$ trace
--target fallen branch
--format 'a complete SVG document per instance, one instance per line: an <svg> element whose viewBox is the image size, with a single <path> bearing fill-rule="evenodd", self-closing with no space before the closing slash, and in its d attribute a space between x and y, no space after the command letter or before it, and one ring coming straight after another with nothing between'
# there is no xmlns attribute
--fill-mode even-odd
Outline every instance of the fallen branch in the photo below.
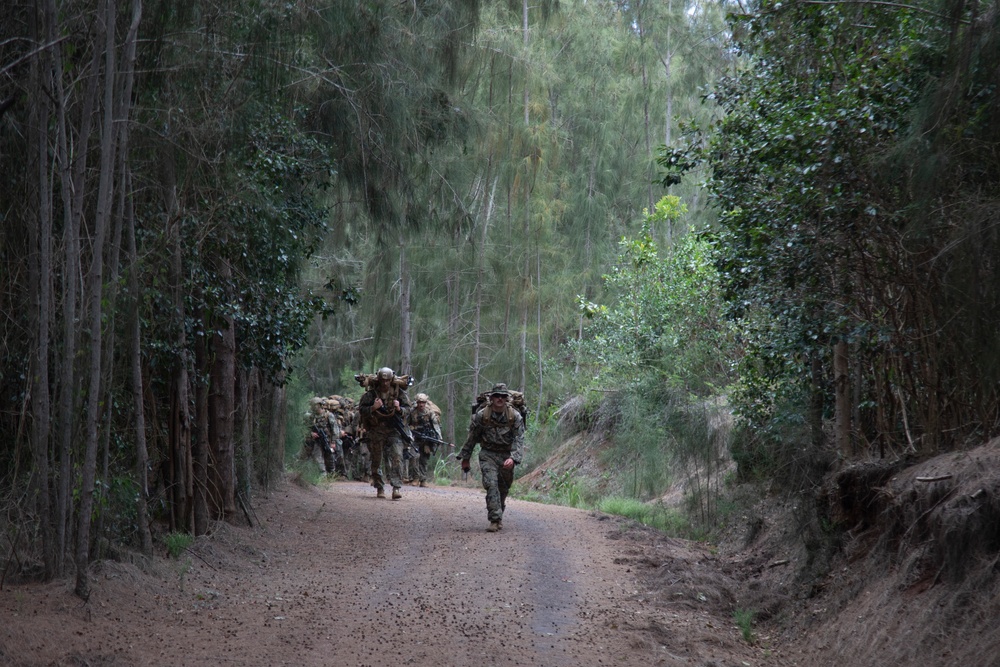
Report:
<svg viewBox="0 0 1000 667"><path fill-rule="evenodd" d="M954 476L951 474L943 474L943 475L928 477L916 477L915 480L919 482L933 482L946 480L951 478Z"/></svg>

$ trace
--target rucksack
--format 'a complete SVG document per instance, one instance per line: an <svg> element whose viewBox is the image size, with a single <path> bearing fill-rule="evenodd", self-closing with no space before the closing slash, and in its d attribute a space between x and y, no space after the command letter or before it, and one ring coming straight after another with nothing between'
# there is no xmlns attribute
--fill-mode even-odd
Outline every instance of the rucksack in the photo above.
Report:
<svg viewBox="0 0 1000 667"><path fill-rule="evenodd" d="M509 390L510 398L508 402L508 406L514 408L521 415L524 426L527 427L527 420L530 412L526 405L523 392ZM473 415L485 407L489 404L490 391L486 391L477 396L475 404L472 407Z"/></svg>
<svg viewBox="0 0 1000 667"><path fill-rule="evenodd" d="M362 388L367 389L377 384L377 374L358 373L354 376L356 380ZM412 385L413 381L410 375L398 375L393 378L390 384L400 389L405 389Z"/></svg>

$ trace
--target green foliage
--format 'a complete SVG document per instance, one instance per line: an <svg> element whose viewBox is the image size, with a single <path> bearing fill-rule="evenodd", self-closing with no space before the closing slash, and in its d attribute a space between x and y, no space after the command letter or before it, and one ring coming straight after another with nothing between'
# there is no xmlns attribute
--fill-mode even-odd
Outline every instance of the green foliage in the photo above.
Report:
<svg viewBox="0 0 1000 667"><path fill-rule="evenodd" d="M579 480L575 474L575 470L570 469L558 474L551 471L545 472L549 486L548 495L552 503L574 507L580 507L582 502L582 493Z"/></svg>
<svg viewBox="0 0 1000 667"><path fill-rule="evenodd" d="M755 613L753 610L736 609L733 614L734 620L739 628L744 641L751 645L756 644L756 638L753 629L753 624Z"/></svg>
<svg viewBox="0 0 1000 667"><path fill-rule="evenodd" d="M450 459L442 457L438 458L434 461L432 478L435 484L439 486L450 486L452 482L452 474L457 470L454 464L449 465Z"/></svg>
<svg viewBox="0 0 1000 667"><path fill-rule="evenodd" d="M966 316L973 312L990 319L1000 298L994 280L986 290L972 273L995 275L996 236L968 226L968 218L997 198L999 184L985 154L998 146L997 124L981 124L1000 109L995 83L983 75L1000 61L1000 40L974 26L975 3L945 10L933 2L889 7L860 3L804 4L765 1L734 21L733 32L743 58L731 76L721 81L711 96L727 115L702 131L693 123L688 146L664 150L659 160L665 183L677 182L679 173L704 163L710 169L709 190L721 214L718 227L704 237L715 249L721 291L740 327L745 350L732 403L748 431L758 431L757 443L743 452L749 459L777 466L789 456L767 454L767 449L789 447L787 436L794 428L814 439L832 399L830 347L845 340L857 371L860 421L855 427L882 448L908 444L917 434L925 453L994 431L978 415L994 409L998 393L969 391L969 386L997 386L996 332L983 336ZM950 395L947 409L938 398Z"/></svg>
<svg viewBox="0 0 1000 667"><path fill-rule="evenodd" d="M582 312L591 320L587 330L591 337L579 345L578 354L593 357L599 362L596 382L633 383L644 377L659 377L673 387L703 395L709 394L728 383L731 358L735 352L733 328L722 316L723 306L719 292L719 279L712 263L712 251L707 242L694 235L686 235L663 253L653 239L651 227L656 221L680 219L687 209L676 197L666 196L661 199L653 213L646 216L641 232L637 237L621 239L618 262L604 278L606 289L614 300L610 305L596 305L579 296Z"/></svg>
<svg viewBox="0 0 1000 667"><path fill-rule="evenodd" d="M601 499L597 504L597 509L603 512L628 518L661 531L670 536L687 539L698 539L696 532L692 530L691 525L681 513L655 503L644 503L636 499L613 496Z"/></svg>
<svg viewBox="0 0 1000 667"><path fill-rule="evenodd" d="M183 552L193 543L194 538L190 534L184 533L175 533L169 533L164 536L164 540L168 553L171 558L178 559Z"/></svg>

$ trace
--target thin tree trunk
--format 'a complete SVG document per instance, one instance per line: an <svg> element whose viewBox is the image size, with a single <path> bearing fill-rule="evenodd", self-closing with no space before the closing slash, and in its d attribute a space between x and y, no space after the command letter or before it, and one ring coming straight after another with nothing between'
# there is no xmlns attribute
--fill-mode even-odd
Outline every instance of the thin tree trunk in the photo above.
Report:
<svg viewBox="0 0 1000 667"><path fill-rule="evenodd" d="M29 388L31 417L30 436L33 474L31 484L35 510L40 521L45 577L49 579L56 575L61 557L55 537L49 489L49 444L51 436L51 408L49 368L50 316L52 305L52 220L53 216L52 187L49 178L50 169L48 128L51 121L51 106L45 83L53 73L49 56L45 52L31 61L29 86L37 103L31 107L29 127L36 178L38 225L28 224L29 250L29 286L36 343L32 360ZM32 31L39 41L48 41L49 28L54 16L47 11L41 26L34 25Z"/></svg>
<svg viewBox="0 0 1000 667"><path fill-rule="evenodd" d="M411 281L405 243L401 234L399 242L400 308L400 330L401 352L400 369L403 374L412 374L412 356L413 334L411 319Z"/></svg>
<svg viewBox="0 0 1000 667"><path fill-rule="evenodd" d="M234 454L236 474L235 494L245 502L249 502L251 489L253 458L251 416L253 402L250 372L240 367L236 374L236 408L234 432Z"/></svg>
<svg viewBox="0 0 1000 667"><path fill-rule="evenodd" d="M836 448L846 458L851 457L851 405L849 373L848 344L845 339L841 338L834 344L834 372Z"/></svg>
<svg viewBox="0 0 1000 667"><path fill-rule="evenodd" d="M271 387L271 403L269 413L269 429L266 450L269 454L268 463L265 469L265 488L271 488L273 484L270 476L271 472L282 468L285 442L285 411L286 407L285 390L283 386L284 378L282 373L277 380L279 384Z"/></svg>
<svg viewBox="0 0 1000 667"><path fill-rule="evenodd" d="M208 432L211 457L208 472L212 485L211 490L212 510L215 518L227 519L235 515L235 462L233 441L236 385L236 347L235 322L231 315L227 314L222 317L222 321L213 340L213 349L215 360L212 366L210 387L211 413L211 424ZM225 285L231 284L232 272L228 258L221 258L219 275Z"/></svg>
<svg viewBox="0 0 1000 667"><path fill-rule="evenodd" d="M192 504L191 423L189 365L189 356L186 332L185 285L183 270L182 224L179 216L172 156L168 155L163 162L166 206L169 224L170 241L173 248L170 274L171 288L173 292L175 345L178 352L172 380L172 396L173 402L170 423L170 437L169 450L170 467L169 492L171 512L171 531L184 531L194 529L189 523Z"/></svg>
<svg viewBox="0 0 1000 667"><path fill-rule="evenodd" d="M209 477L208 473L209 461L209 387L211 376L207 360L208 354L204 336L197 336L194 343L194 363L196 383L194 390L195 401L194 416L194 435L192 443L192 478L191 497L193 501L193 534L197 536L207 534L209 526ZM204 311L199 311L196 316L199 321L205 322ZM211 322L204 325L211 326Z"/></svg>
<svg viewBox="0 0 1000 667"><path fill-rule="evenodd" d="M644 139L648 164L647 193L648 200L647 205L650 211L655 210L655 202L653 196L652 184L655 180L653 169L652 143L650 113L649 109L651 92L650 90L649 73L646 62L646 31L641 10L643 5L639 4L640 10L638 15L637 26L640 44L641 64L641 80L644 93L643 100Z"/></svg>
<svg viewBox="0 0 1000 667"><path fill-rule="evenodd" d="M523 239L525 244L524 259L523 289L520 295L522 306L519 341L520 371L520 380L519 387L523 392L526 388L528 304L526 296L530 293L530 259L528 249L528 245L530 237L530 204L531 190L527 164L524 182L524 228ZM528 0L522 0L522 25L524 49L527 57L529 45ZM530 120L529 93L529 76L526 70L524 85L524 123L525 129L529 128Z"/></svg>
<svg viewBox="0 0 1000 667"><path fill-rule="evenodd" d="M452 346L451 353L452 358L455 358L454 342L458 336L459 275L457 271L450 271L446 279L446 287L448 306L448 334L449 346ZM453 373L449 372L446 376L446 410L445 423L446 437L450 442L455 442L455 383Z"/></svg>
<svg viewBox="0 0 1000 667"><path fill-rule="evenodd" d="M136 500L137 520L142 554L152 555L152 540L149 523L148 500L148 449L146 439L144 392L141 358L141 306L138 276L138 258L135 234L135 218L130 196L130 204L127 217L127 237L129 261L129 291L132 307L132 316L130 322L129 350L133 399L133 411L136 436L136 456L135 471L139 492Z"/></svg>
<svg viewBox="0 0 1000 667"><path fill-rule="evenodd" d="M111 216L111 206L113 190L114 160L116 154L114 121L115 99L115 76L116 66L114 36L116 2L105 0L103 32L104 42L104 90L100 169L92 251L91 268L88 274L89 319L90 327L90 356L85 438L85 450L81 470L80 507L76 554L77 567L75 593L86 601L90 595L89 568L91 525L96 477L96 464L102 396L101 392L103 285L103 255L107 226Z"/></svg>
<svg viewBox="0 0 1000 667"><path fill-rule="evenodd" d="M539 241L536 236L536 251L535 255L536 265L536 277L537 283L536 308L537 344L537 362L538 384L536 415L540 414L544 392L543 361L543 346L541 304L541 263Z"/></svg>
<svg viewBox="0 0 1000 667"><path fill-rule="evenodd" d="M56 493L56 529L59 555L56 576L64 576L66 564L64 555L68 553L74 502L71 487L73 479L73 441L79 397L83 393L76 372L79 333L77 312L84 307L80 301L82 256L80 234L84 212L89 145L99 90L100 48L94 48L89 68L83 73L87 82L79 116L79 126L75 141L69 142L69 127L66 112L68 103L62 79L63 63L60 49L53 50L56 73L53 78L58 107L58 147L59 165L64 227L63 240L65 261L62 275L63 311L63 333L59 391L59 408L56 414L59 472ZM51 15L50 25L54 31L56 10L54 0L47 2L47 10Z"/></svg>
<svg viewBox="0 0 1000 667"><path fill-rule="evenodd" d="M822 420L824 404L822 386L822 363L818 353L814 350L809 353L811 374L811 400L809 416L812 444L816 449L823 445L823 437Z"/></svg>

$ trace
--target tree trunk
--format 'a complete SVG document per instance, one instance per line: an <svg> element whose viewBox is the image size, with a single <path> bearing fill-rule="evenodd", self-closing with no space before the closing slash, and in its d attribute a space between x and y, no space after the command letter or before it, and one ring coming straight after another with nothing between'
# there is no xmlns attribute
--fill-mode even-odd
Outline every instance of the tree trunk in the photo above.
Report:
<svg viewBox="0 0 1000 667"><path fill-rule="evenodd" d="M64 576L72 526L74 496L72 492L74 428L83 390L76 372L79 332L78 313L84 306L80 303L82 255L80 237L84 213L89 145L99 89L100 48L93 48L89 68L84 71L86 86L82 104L79 111L77 133L72 142L69 137L70 126L66 114L70 105L60 72L64 67L60 49L52 49L55 65L55 74L52 79L58 106L57 139L61 195L63 206L63 226L64 265L62 273L62 331L59 394L59 408L56 414L59 471L56 492L56 536L59 555L56 576ZM51 0L45 5L51 32L49 40L54 40L56 17L55 1Z"/></svg>
<svg viewBox="0 0 1000 667"><path fill-rule="evenodd" d="M278 385L271 386L271 399L268 420L270 426L265 450L269 453L265 470L264 486L269 489L274 485L270 476L271 472L282 469L286 434L286 406L285 389L280 383L284 383L284 377L282 373L277 379Z"/></svg>
<svg viewBox="0 0 1000 667"><path fill-rule="evenodd" d="M103 13L104 21L100 34L104 37L104 86L100 156L100 170L94 226L91 265L88 275L87 295L89 300L90 350L84 457L81 468L80 506L76 552L76 580L75 593L85 601L90 597L89 568L91 525L96 477L96 465L102 397L101 386L102 352L103 274L103 256L107 226L110 219L113 188L115 145L115 77L116 67L114 33L116 3L112 0L105 0Z"/></svg>
<svg viewBox="0 0 1000 667"><path fill-rule="evenodd" d="M448 333L449 347L458 339L459 289L459 273L455 271L450 271L446 279L446 285L448 305ZM445 437L451 442L456 442L455 405L455 383L453 373L449 372L446 376L446 394ZM456 351L453 347L450 352L453 359Z"/></svg>
<svg viewBox="0 0 1000 667"><path fill-rule="evenodd" d="M211 372L210 414L209 443L211 447L211 462L208 468L213 518L227 519L235 515L235 463L233 439L236 389L236 346L235 323L231 315L226 314L219 325L212 328L218 332L213 339L214 361ZM229 259L220 258L220 276L224 284L230 284L232 275Z"/></svg>
<svg viewBox="0 0 1000 667"><path fill-rule="evenodd" d="M809 420L812 444L815 449L823 445L823 432L822 421L824 404L822 386L822 364L818 353L814 350L809 353L811 378L811 394Z"/></svg>
<svg viewBox="0 0 1000 667"><path fill-rule="evenodd" d="M142 554L152 555L152 540L149 523L148 500L148 449L146 439L144 392L141 358L141 307L138 277L138 258L135 234L135 220L134 211L130 205L126 222L129 260L129 291L132 308L132 316L130 320L129 353L133 399L133 411L136 436L136 457L135 468L136 480L139 490L136 500L137 520Z"/></svg>
<svg viewBox="0 0 1000 667"><path fill-rule="evenodd" d="M163 162L165 189L166 207L173 250L170 273L171 288L173 292L175 345L178 352L172 380L172 408L169 426L169 465L168 495L171 512L170 530L174 532L193 530L193 526L189 522L192 504L191 417L189 386L189 357L186 332L185 285L183 270L182 224L179 216L172 156L167 155Z"/></svg>
<svg viewBox="0 0 1000 667"><path fill-rule="evenodd" d="M212 380L208 362L208 351L204 336L197 336L195 340L194 363L196 381L195 385L194 434L192 445L193 484L192 488L193 508L193 534L197 536L207 534L209 526L210 493L209 488L209 437L210 431L209 408L209 385ZM197 315L198 320L204 322L204 313L200 311ZM211 331L211 322L202 324Z"/></svg>
<svg viewBox="0 0 1000 667"><path fill-rule="evenodd" d="M851 457L851 426L852 410L850 393L851 389L849 371L848 345L845 339L841 338L834 345L834 361L835 419L836 436L835 441L837 449L845 458Z"/></svg>
<svg viewBox="0 0 1000 667"><path fill-rule="evenodd" d="M524 226L523 239L525 244L524 253L524 270L522 282L523 286L520 298L522 306L519 338L520 378L519 388L522 392L526 389L527 345L528 304L527 299L531 287L529 246L530 232L530 204L531 190L528 169L532 163L526 163L526 171L523 185L524 189ZM528 0L522 0L522 22L524 49L527 55L529 46L528 11L529 7ZM524 86L524 124L526 130L530 124L529 85L530 79L526 70Z"/></svg>
<svg viewBox="0 0 1000 667"><path fill-rule="evenodd" d="M250 372L240 367L236 373L236 408L234 430L234 460L236 473L235 494L245 502L249 502L252 483L253 455L252 425L253 421L251 416L254 400L251 385L252 380Z"/></svg>
<svg viewBox="0 0 1000 667"><path fill-rule="evenodd" d="M406 374L412 374L412 356L413 334L411 319L411 281L405 243L401 235L399 243L400 247L399 256L400 288L400 335L401 347L400 372Z"/></svg>
<svg viewBox="0 0 1000 667"><path fill-rule="evenodd" d="M51 423L49 351L52 290L52 221L53 215L52 186L49 180L49 139L48 130L51 120L51 106L45 83L52 72L48 55L31 60L29 87L36 102L31 108L29 128L36 179L38 226L28 223L29 251L29 286L35 342L29 384L31 419L30 436L33 474L30 487L41 530L44 569L47 580L55 576L62 558L55 538L49 486L49 445L51 434ZM55 18L47 11L41 26L35 25L32 31L38 42L48 41L50 22Z"/></svg>

